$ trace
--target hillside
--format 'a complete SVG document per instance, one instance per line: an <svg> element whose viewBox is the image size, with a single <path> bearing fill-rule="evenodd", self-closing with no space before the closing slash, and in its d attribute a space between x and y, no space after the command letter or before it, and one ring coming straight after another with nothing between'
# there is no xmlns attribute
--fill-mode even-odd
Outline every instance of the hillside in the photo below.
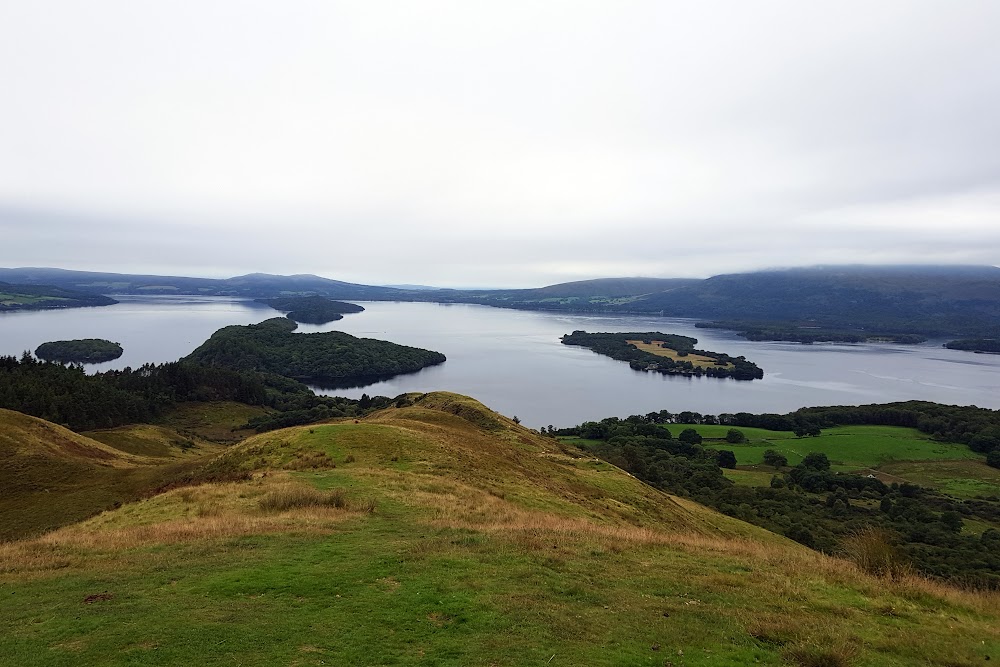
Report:
<svg viewBox="0 0 1000 667"><path fill-rule="evenodd" d="M101 295L44 284L16 285L0 281L0 312L19 310L41 310L78 307L87 307L111 305L118 302L113 299Z"/></svg>
<svg viewBox="0 0 1000 667"><path fill-rule="evenodd" d="M918 343L924 336L993 337L1000 335L1000 268L991 266L912 266L840 265L716 275L708 279L610 278L570 282L529 289L497 290L405 289L356 284L309 275L286 276L256 273L225 279L215 279L86 272L46 268L0 268L0 280L25 286L43 284L93 294L194 294L259 298L315 295L334 299L416 301L477 304L516 309L663 315L721 322L723 327L749 332L754 340L828 340L852 342L872 338Z"/></svg>
<svg viewBox="0 0 1000 667"><path fill-rule="evenodd" d="M619 469L517 425L465 396L437 393L400 398L398 405L358 420L291 428L251 437L203 465L202 472L250 473L251 479L180 487L37 538L0 545L0 625L0 664L178 664L623 665L977 665L1000 651L997 596L962 592L904 575L892 581L868 576L851 564L817 554L779 537L645 486Z"/></svg>
<svg viewBox="0 0 1000 667"><path fill-rule="evenodd" d="M642 296L629 305L631 309L639 311L661 311L664 315L755 322L809 323L855 330L863 329L892 332L937 335L989 330L1000 326L1000 267L901 266L897 267L834 266L722 275L674 291Z"/></svg>
<svg viewBox="0 0 1000 667"><path fill-rule="evenodd" d="M876 335L905 342L919 342L920 338L906 339L904 335L996 335L1000 328L1000 268L987 266L856 266L813 267L718 275L704 280L633 278L581 281L528 290L446 291L428 293L421 299L475 303L510 308L588 312L648 314L722 321L725 328L756 332L752 339L860 341Z"/></svg>
<svg viewBox="0 0 1000 667"><path fill-rule="evenodd" d="M193 294L210 296L275 297L294 295L316 295L344 299L382 299L405 298L406 292L398 289L357 284L328 279L313 275L296 275L286 276L256 273L225 279L198 278L174 276L140 275L67 270L54 268L0 268L0 280L20 285L43 284L92 294Z"/></svg>
<svg viewBox="0 0 1000 667"><path fill-rule="evenodd" d="M43 420L0 408L0 488L2 492L0 519L0 541L46 531L87 517L116 504L137 498L183 468L180 462L214 450L205 442L179 436L165 429L156 435L159 449L145 448L115 447Z"/></svg>

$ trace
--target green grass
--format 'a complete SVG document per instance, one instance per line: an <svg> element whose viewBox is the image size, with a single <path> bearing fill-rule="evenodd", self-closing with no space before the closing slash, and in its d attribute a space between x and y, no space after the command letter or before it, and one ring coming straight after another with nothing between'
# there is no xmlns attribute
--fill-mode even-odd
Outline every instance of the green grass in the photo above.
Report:
<svg viewBox="0 0 1000 667"><path fill-rule="evenodd" d="M781 473L768 469L763 470L749 469L723 469L723 472L726 477L738 484L746 486L769 487L772 478L776 474L780 476Z"/></svg>
<svg viewBox="0 0 1000 667"><path fill-rule="evenodd" d="M508 534L427 524L413 504L397 504L394 512L356 517L319 534L246 535L163 547L155 544L118 551L109 545L92 552L83 564L27 580L0 576L0 594L7 603L0 607L0 665L170 665L188 662L209 665L335 664L394 665L577 665L666 664L704 665L787 664L786 657L814 651L824 656L857 655L856 665L963 664L1000 649L996 630L986 625L990 617L957 604L843 578L787 573L769 560L704 548L682 549L646 544L615 545L595 538L534 532ZM314 473L318 486L327 480L323 473ZM937 619L954 617L952 629ZM334 485L346 478L338 469Z"/></svg>
<svg viewBox="0 0 1000 667"><path fill-rule="evenodd" d="M906 479L921 485L939 489L944 492L962 498L971 498L977 496L1000 496L1000 470L988 466L981 460L957 460L955 461L893 462L880 467L883 471Z"/></svg>
<svg viewBox="0 0 1000 667"><path fill-rule="evenodd" d="M764 450L773 449L785 455L793 467L809 452L821 452L827 455L835 471L878 474L885 482L908 482L936 489L959 498L1000 495L1000 472L985 465L983 457L962 444L937 442L915 429L886 426L851 426L823 429L820 436L797 438L792 433L750 428L740 428L749 441L736 445L713 439L724 438L730 427L711 425L671 425L675 435L685 428L695 428L703 437L705 446L734 451L739 466L757 466L762 464ZM763 477L732 475L731 479L741 484L760 485Z"/></svg>
<svg viewBox="0 0 1000 667"><path fill-rule="evenodd" d="M30 305L42 302L51 302L68 301L69 299L61 297L49 296L42 296L12 293L8 293L0 292L0 305L6 306L21 305Z"/></svg>
<svg viewBox="0 0 1000 667"><path fill-rule="evenodd" d="M706 446L734 450L739 465L753 465L762 463L764 450L773 449L787 456L790 465L796 465L809 452L824 452L836 468L851 470L877 467L891 461L953 460L975 460L983 458L962 444L936 442L915 429L884 426L849 426L824 429L820 436L799 438L790 433L751 429L739 429L749 438L746 444L736 445L721 441L704 441ZM705 438L724 438L729 426L677 425L671 429L678 432L684 428L694 428Z"/></svg>
<svg viewBox="0 0 1000 667"><path fill-rule="evenodd" d="M934 666L982 664L984 655L1000 655L1000 620L996 596L954 590L923 580L885 581L748 525L650 489L619 470L516 426L466 398L436 394L411 408L388 410L360 421L299 427L258 435L222 454L219 461L255 469L252 480L177 489L69 527L42 539L0 546L0 665L498 665L781 665ZM308 457L329 461L326 467L289 471L275 468ZM309 500L260 506L284 492ZM310 498L344 497L343 508ZM375 512L354 510L366 501L374 501Z"/></svg>
<svg viewBox="0 0 1000 667"><path fill-rule="evenodd" d="M220 402L207 403L197 402L183 403L176 405L170 412L159 419L158 424L174 431L187 438L200 439L221 443L234 443L254 434L252 429L240 429L249 419L270 413L270 409L259 406L251 406L234 402Z"/></svg>

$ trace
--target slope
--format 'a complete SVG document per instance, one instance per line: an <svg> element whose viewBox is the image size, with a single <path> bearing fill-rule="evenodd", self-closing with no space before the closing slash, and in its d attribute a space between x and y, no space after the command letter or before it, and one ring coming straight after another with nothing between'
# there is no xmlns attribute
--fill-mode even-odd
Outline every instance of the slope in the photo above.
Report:
<svg viewBox="0 0 1000 667"><path fill-rule="evenodd" d="M42 532L88 517L100 511L136 498L177 474L184 466L164 466L175 461L175 457L165 458L133 454L40 419L5 409L0 409L0 490L0 540L11 539ZM204 451L192 442L190 458Z"/></svg>
<svg viewBox="0 0 1000 667"><path fill-rule="evenodd" d="M1000 325L1000 267L899 266L832 266L720 275L677 290L644 296L629 305L632 310L655 311L674 316L756 321L809 321L848 328L872 328L892 331L936 334L987 331Z"/></svg>
<svg viewBox="0 0 1000 667"><path fill-rule="evenodd" d="M518 426L465 396L438 393L402 397L396 407L356 420L292 428L252 437L211 460L206 470L251 472L252 480L177 488L35 539L0 546L0 664L221 664L580 665L974 665L1000 650L996 596L951 590L911 577L884 580L693 504L652 490L619 470Z"/></svg>

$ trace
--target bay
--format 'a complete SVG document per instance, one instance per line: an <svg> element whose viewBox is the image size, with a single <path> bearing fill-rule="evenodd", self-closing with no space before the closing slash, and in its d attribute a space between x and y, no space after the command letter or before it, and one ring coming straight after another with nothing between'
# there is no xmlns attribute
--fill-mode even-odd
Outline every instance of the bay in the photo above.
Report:
<svg viewBox="0 0 1000 667"><path fill-rule="evenodd" d="M884 344L830 345L746 341L729 332L695 328L693 320L632 316L600 316L545 313L456 304L361 302L367 310L324 325L299 325L302 333L335 330L440 351L449 358L444 364L364 387L317 392L354 397L444 390L470 395L505 415L519 417L526 426L570 426L585 420L645 413L662 409L716 414L724 412L787 412L804 406L876 403L914 399L1000 409L1000 357L944 349L938 340L915 346ZM251 301L213 297L117 297L122 303L108 307L0 314L0 354L19 354L51 339L104 338L123 344L125 352L120 359L87 367L92 371L176 360L187 354L223 325L256 323L280 313ZM626 363L603 357L583 348L561 345L559 337L576 329L592 331L659 331L697 337L701 348L749 358L765 370L765 379L745 383L726 379L673 377L631 370Z"/></svg>

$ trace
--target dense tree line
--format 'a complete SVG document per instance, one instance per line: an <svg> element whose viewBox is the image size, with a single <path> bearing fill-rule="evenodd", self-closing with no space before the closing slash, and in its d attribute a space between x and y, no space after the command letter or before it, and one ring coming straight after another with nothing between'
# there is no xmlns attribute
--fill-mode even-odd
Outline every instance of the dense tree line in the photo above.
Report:
<svg viewBox="0 0 1000 667"><path fill-rule="evenodd" d="M322 296L315 295L311 296L289 297L280 297L265 299L257 299L258 302L266 304L277 310L288 311L286 317L294 322L313 324L323 324L342 319L344 314L364 312L364 308L356 304L332 300Z"/></svg>
<svg viewBox="0 0 1000 667"><path fill-rule="evenodd" d="M414 372L428 366L444 362L446 358L441 353L379 340L355 337L342 332L295 334L296 323L284 318L273 318L257 324L245 326L229 326L221 329L184 359L204 365L241 371L253 371L279 374L298 380L332 387L350 386L358 381L390 377L400 374Z"/></svg>
<svg viewBox="0 0 1000 667"><path fill-rule="evenodd" d="M1000 354L1000 338L967 338L965 339L953 340L945 344L945 347L952 349Z"/></svg>
<svg viewBox="0 0 1000 667"><path fill-rule="evenodd" d="M900 344L918 344L927 341L925 336L907 333L847 331L828 327L818 327L813 324L805 326L784 322L764 323L749 321L715 321L713 322L699 322L694 325L698 328L705 328L735 330L743 337L753 341L784 341L808 344L823 342L850 343L879 342L888 342Z"/></svg>
<svg viewBox="0 0 1000 667"><path fill-rule="evenodd" d="M40 359L65 363L97 363L114 360L122 356L123 348L118 343L102 339L78 339L76 340L52 341L41 344L35 351L35 355Z"/></svg>
<svg viewBox="0 0 1000 667"><path fill-rule="evenodd" d="M354 416L388 405L391 400L384 397L359 401L345 398L317 396L302 383L277 375L207 367L189 362L174 362L157 365L147 364L135 369L128 368L89 375L79 366L40 361L25 353L20 359L12 356L0 357L0 407L42 418L78 431L152 421L179 402L227 400L273 408L276 412L253 420L248 426L261 430L343 416Z"/></svg>
<svg viewBox="0 0 1000 667"><path fill-rule="evenodd" d="M688 376L700 376L749 380L763 378L763 372L759 367L742 356L732 357L726 354L696 349L697 339L679 335L656 332L608 333L591 333L578 330L562 337L562 344L582 346L617 360L628 362L632 369ZM657 355L639 348L629 340L640 340L647 344L657 341L661 342L663 347L676 350L678 359ZM701 367L683 358L689 355L697 355L713 359L713 365Z"/></svg>
<svg viewBox="0 0 1000 667"><path fill-rule="evenodd" d="M600 441L582 444L584 448L662 490L693 499L733 517L767 528L818 550L835 553L843 539L868 526L877 526L894 535L901 553L922 573L978 587L1000 588L1000 531L989 529L981 537L960 534L965 519L1000 522L1000 503L997 498L960 500L910 484L888 486L877 479L858 475L832 472L825 454L809 453L799 465L788 469L781 457L769 459L776 465L770 488L738 486L724 476L721 466L731 467L736 461L730 450L707 447L684 429L675 439L667 425L674 416L664 412L623 419L611 418L556 432ZM719 445L738 437L731 430Z"/></svg>

